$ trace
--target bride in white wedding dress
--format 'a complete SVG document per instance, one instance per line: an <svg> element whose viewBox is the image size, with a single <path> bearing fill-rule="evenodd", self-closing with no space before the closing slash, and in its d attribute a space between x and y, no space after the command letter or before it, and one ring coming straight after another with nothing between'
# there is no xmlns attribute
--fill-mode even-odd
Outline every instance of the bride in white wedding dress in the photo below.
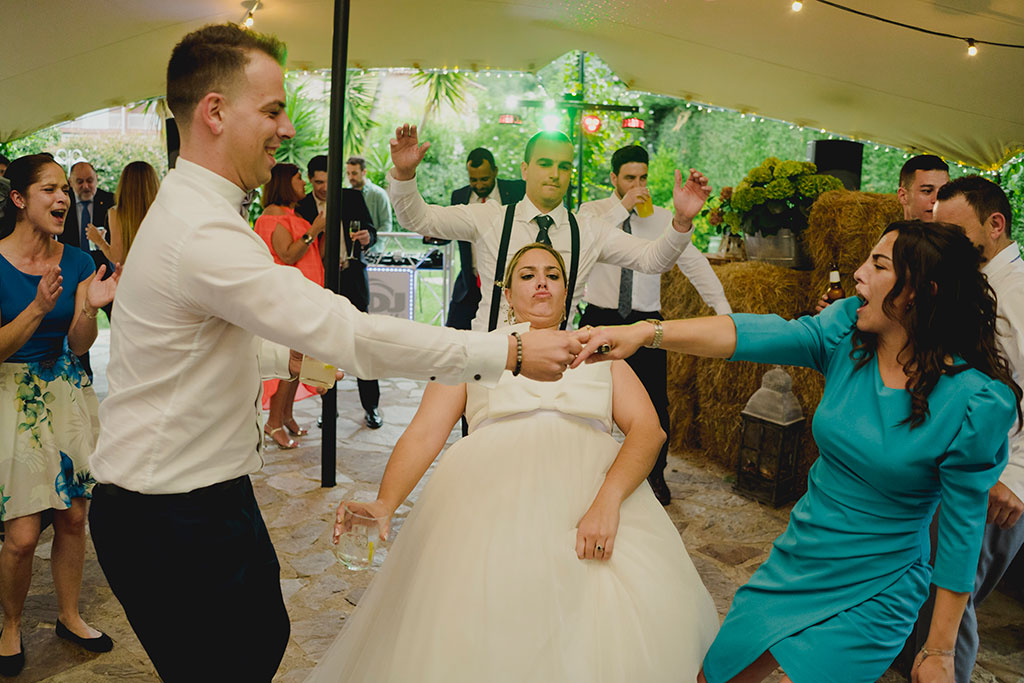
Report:
<svg viewBox="0 0 1024 683"><path fill-rule="evenodd" d="M309 678L308 682L417 683L673 682L694 680L719 625L718 614L675 528L645 480L664 437L645 389L624 361L580 365L554 384L537 382L506 372L496 387L428 385L418 411L391 455L375 503L345 503L356 511L387 519L404 501L440 451L464 410L471 432L449 448L439 462L382 567L342 631ZM565 270L561 257L547 246L535 244L520 249L510 262L504 290L518 322L512 329L557 328L564 314ZM613 419L626 437L620 445L610 434Z"/></svg>

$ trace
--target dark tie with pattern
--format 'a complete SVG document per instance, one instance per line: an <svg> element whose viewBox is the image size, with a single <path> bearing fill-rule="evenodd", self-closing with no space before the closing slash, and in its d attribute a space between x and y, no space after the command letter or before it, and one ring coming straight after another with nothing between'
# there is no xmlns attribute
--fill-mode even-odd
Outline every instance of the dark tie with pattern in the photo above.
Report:
<svg viewBox="0 0 1024 683"><path fill-rule="evenodd" d="M539 229L537 234L536 241L550 246L551 242L549 236L549 228L554 224L554 220L550 216L544 215L538 215L534 219L538 225Z"/></svg>
<svg viewBox="0 0 1024 683"><path fill-rule="evenodd" d="M619 292L618 313L625 320L632 310L632 296L633 270L624 268L621 271ZM634 213L632 211L622 225L624 233L631 234L630 219Z"/></svg>
<svg viewBox="0 0 1024 683"><path fill-rule="evenodd" d="M92 220L90 208L92 201L82 201L82 207L80 230L80 248L84 250L90 250L90 243L87 237L87 226Z"/></svg>

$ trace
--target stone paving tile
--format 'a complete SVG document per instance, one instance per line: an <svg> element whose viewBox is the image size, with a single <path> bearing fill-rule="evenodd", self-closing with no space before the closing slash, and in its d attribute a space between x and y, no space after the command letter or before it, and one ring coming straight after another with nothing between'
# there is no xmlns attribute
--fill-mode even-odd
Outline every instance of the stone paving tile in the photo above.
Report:
<svg viewBox="0 0 1024 683"><path fill-rule="evenodd" d="M336 488L320 488L320 433L314 425L320 410L319 399L305 399L294 406L297 420L311 430L296 449L283 452L271 446L265 450L265 469L253 476L254 488L281 562L283 591L291 619L291 638L275 682L301 683L325 652L360 599L374 572L349 572L335 558L328 539L335 508L342 499L372 500L394 442L417 408L424 384L407 380L381 381L383 429L370 431L364 425L353 378L340 382ZM723 617L736 590L766 557L772 541L786 527L790 506L777 510L734 494L726 471L702 461L696 454L672 454L667 478L674 500L667 510ZM25 617L26 671L16 680L70 683L117 680L138 682L159 680L105 582L89 543L80 605L87 619L110 634L116 644L113 653L89 655L54 636L55 610L48 547L53 531L46 531L37 554ZM981 608L983 646L972 683L1020 683L1024 677L1024 605L997 592ZM93 361L100 374L105 366L103 335ZM880 679L885 683L904 681L891 670ZM393 525L397 529L411 508L406 504ZM413 506L423 488L422 482L408 498ZM105 382L97 381L97 392L105 393ZM767 679L773 683L781 677L777 673ZM459 438L457 427L448 442Z"/></svg>

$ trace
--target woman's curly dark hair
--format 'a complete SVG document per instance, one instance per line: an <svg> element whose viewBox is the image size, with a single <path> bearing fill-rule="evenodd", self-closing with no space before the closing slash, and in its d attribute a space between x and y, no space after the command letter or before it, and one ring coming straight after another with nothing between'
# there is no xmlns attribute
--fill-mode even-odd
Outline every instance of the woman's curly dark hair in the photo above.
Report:
<svg viewBox="0 0 1024 683"><path fill-rule="evenodd" d="M882 233L897 232L892 259L896 281L882 303L883 311L893 320L900 320L908 335L907 343L901 353L908 351L913 355L901 365L908 378L907 389L911 395L911 414L900 424L909 424L912 428L921 426L929 415L928 397L942 375L952 375L973 368L1007 385L1017 398L1018 421L1022 418L1020 404L1023 390L1013 381L1011 369L996 340L996 302L994 293L980 267L984 261L981 250L972 243L959 226L946 223L913 220L893 222ZM873 358L877 349L877 335L860 331L855 326L851 356L859 370ZM913 294L913 304L900 316L894 301L906 289Z"/></svg>

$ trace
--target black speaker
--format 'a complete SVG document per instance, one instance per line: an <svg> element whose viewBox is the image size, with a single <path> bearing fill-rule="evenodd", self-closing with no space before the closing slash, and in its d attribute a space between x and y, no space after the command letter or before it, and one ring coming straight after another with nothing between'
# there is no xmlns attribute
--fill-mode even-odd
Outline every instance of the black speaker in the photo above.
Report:
<svg viewBox="0 0 1024 683"><path fill-rule="evenodd" d="M174 118L169 118L165 120L165 124L168 158L168 168L174 168L180 151L180 138L179 131Z"/></svg>
<svg viewBox="0 0 1024 683"><path fill-rule="evenodd" d="M861 183L863 153L864 145L859 142L843 140L813 140L808 143L807 156L808 160L816 164L819 173L831 175L839 179L847 190L859 190Z"/></svg>

